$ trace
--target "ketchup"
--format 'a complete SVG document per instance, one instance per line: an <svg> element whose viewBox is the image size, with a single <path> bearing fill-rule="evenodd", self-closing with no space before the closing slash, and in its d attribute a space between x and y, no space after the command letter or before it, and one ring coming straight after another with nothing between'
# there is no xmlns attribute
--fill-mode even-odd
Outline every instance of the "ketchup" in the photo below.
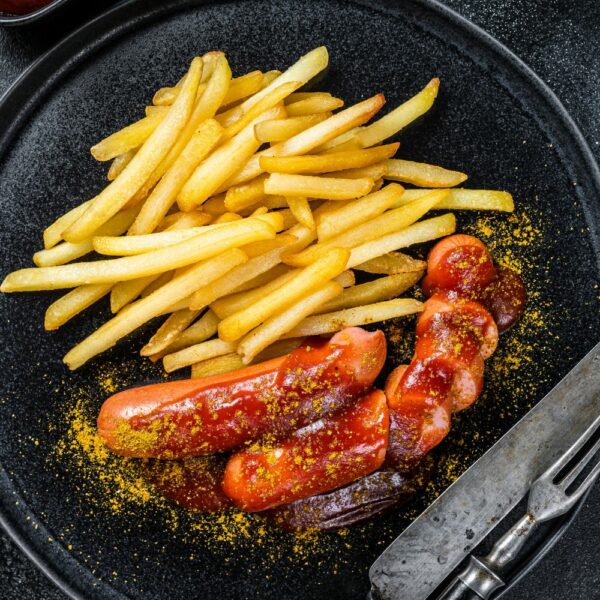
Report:
<svg viewBox="0 0 600 600"><path fill-rule="evenodd" d="M24 15L35 11L53 2L55 0L0 0L0 12L16 15Z"/></svg>

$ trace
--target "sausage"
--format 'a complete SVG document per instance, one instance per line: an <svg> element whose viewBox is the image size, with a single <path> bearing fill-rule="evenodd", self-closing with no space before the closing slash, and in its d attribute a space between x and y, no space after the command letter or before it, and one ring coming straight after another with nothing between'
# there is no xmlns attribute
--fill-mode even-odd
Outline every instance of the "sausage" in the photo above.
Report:
<svg viewBox="0 0 600 600"><path fill-rule="evenodd" d="M320 420L293 433L282 442L272 444L267 440L232 455L225 470L223 489L238 507L246 511L253 512L269 509L343 486L377 470L384 461L388 443L389 419L386 399L383 392L375 390L337 414Z"/></svg>
<svg viewBox="0 0 600 600"><path fill-rule="evenodd" d="M321 339L312 340L288 355L234 372L205 378L150 385L120 392L105 401L98 418L98 430L107 446L116 453L129 457L175 459L210 454L235 448L259 438L266 433L281 437L340 409L369 389L385 363L386 351L385 337L381 331L369 332L359 328L349 328L336 334L328 342Z"/></svg>
<svg viewBox="0 0 600 600"><path fill-rule="evenodd" d="M500 333L508 330L517 322L524 311L526 303L526 289L520 276L512 269L505 267L496 267L497 278L483 291L482 301L492 315Z"/></svg>

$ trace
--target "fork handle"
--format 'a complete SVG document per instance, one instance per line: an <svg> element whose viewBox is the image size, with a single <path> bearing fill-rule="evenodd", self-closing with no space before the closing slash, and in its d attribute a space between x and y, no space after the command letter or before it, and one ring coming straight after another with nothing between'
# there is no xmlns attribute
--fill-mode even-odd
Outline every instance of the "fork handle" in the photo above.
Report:
<svg viewBox="0 0 600 600"><path fill-rule="evenodd" d="M455 577L435 600L473 600L486 599L497 589L505 585L501 578L497 575L486 565L477 558L470 556L469 563L466 568Z"/></svg>
<svg viewBox="0 0 600 600"><path fill-rule="evenodd" d="M500 569L504 567L516 557L526 542L538 523L532 515L527 513L500 538L494 545L491 551L482 561L489 567L493 569Z"/></svg>

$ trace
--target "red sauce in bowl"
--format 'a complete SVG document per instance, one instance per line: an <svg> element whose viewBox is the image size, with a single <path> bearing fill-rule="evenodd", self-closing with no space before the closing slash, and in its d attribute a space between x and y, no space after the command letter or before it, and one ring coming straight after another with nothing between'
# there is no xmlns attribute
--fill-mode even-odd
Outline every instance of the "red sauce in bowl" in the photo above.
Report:
<svg viewBox="0 0 600 600"><path fill-rule="evenodd" d="M53 2L55 0L0 0L0 12L15 15L24 15L35 11Z"/></svg>

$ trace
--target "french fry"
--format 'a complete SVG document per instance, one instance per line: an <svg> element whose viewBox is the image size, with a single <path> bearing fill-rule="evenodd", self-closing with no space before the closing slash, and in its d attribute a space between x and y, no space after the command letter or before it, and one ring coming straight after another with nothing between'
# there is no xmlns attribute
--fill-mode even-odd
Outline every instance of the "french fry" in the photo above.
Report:
<svg viewBox="0 0 600 600"><path fill-rule="evenodd" d="M37 252L33 255L33 261L36 266L41 267L55 266L65 264L87 254L93 250L93 243L91 238L78 243L63 242L49 249L45 249ZM133 222L139 209L134 208L118 213L103 225L99 231L102 235L119 235L125 232Z"/></svg>
<svg viewBox="0 0 600 600"><path fill-rule="evenodd" d="M220 255L199 264L179 275L149 296L137 302L118 314L69 351L63 360L71 370L75 369L82 365L94 356L110 348L122 338L136 329L188 294L192 290L205 283L214 280L224 272L244 262L247 258L241 250L233 249Z"/></svg>
<svg viewBox="0 0 600 600"><path fill-rule="evenodd" d="M161 277L161 275L152 275L144 277L116 283L111 289L110 302L111 313L117 313L125 306L134 300L154 281Z"/></svg>
<svg viewBox="0 0 600 600"><path fill-rule="evenodd" d="M398 249L440 238L454 233L456 226L456 220L452 212L444 215L425 220L414 224L401 231L395 232L355 247L351 250L351 256L348 263L348 268L354 268L374 258Z"/></svg>
<svg viewBox="0 0 600 600"><path fill-rule="evenodd" d="M327 173L349 169L365 167L378 163L394 155L399 147L399 142L368 149L320 155L307 155L292 157L265 156L260 158L260 166L268 173L311 174Z"/></svg>
<svg viewBox="0 0 600 600"><path fill-rule="evenodd" d="M77 206L61 216L45 229L43 233L44 247L47 249L51 248L63 240L62 236L62 232L73 223L82 215L83 215L93 201L89 200Z"/></svg>
<svg viewBox="0 0 600 600"><path fill-rule="evenodd" d="M78 242L92 236L97 229L121 209L136 193L164 158L184 127L190 116L202 68L202 60L193 60L180 93L166 116L150 136L121 174L93 199L92 203L78 220L67 228L62 234L66 241Z"/></svg>
<svg viewBox="0 0 600 600"><path fill-rule="evenodd" d="M254 94L260 90L264 79L263 72L256 70L236 78L232 79L227 93L222 103L222 106L227 106Z"/></svg>
<svg viewBox="0 0 600 600"><path fill-rule="evenodd" d="M171 166L145 201L139 214L129 233L135 235L149 233L155 230L175 201L178 193L200 163L218 143L223 134L223 129L213 118L202 123Z"/></svg>
<svg viewBox="0 0 600 600"><path fill-rule="evenodd" d="M372 124L362 129L356 134L356 138L363 147L370 147L394 135L409 124L428 111L433 104L437 96L440 82L438 78L434 78L417 94Z"/></svg>
<svg viewBox="0 0 600 600"><path fill-rule="evenodd" d="M319 240L323 242L378 216L391 207L404 192L404 188L397 184L390 184L380 191L374 192L354 202L350 202L338 209L333 209L323 213L317 218L317 232Z"/></svg>
<svg viewBox="0 0 600 600"><path fill-rule="evenodd" d="M225 140L230 139L251 123L257 123L257 119L265 112L275 107L281 102L294 90L301 86L302 82L288 82L275 88L268 94L264 96L255 104L248 109L247 112L242 112L239 118L227 126L223 135ZM287 117L287 111L285 108L281 113L281 118ZM255 125L253 125L251 133L255 140L254 129Z"/></svg>
<svg viewBox="0 0 600 600"><path fill-rule="evenodd" d="M346 250L341 248L333 248L327 255L320 258L309 266L296 272L289 281L260 299L251 306L245 308L227 317L219 323L218 332L221 339L228 342L236 341L275 314L283 310L304 296L338 275L344 270L350 253Z"/></svg>
<svg viewBox="0 0 600 600"><path fill-rule="evenodd" d="M67 322L72 318L108 294L111 288L111 284L97 284L93 285L83 285L72 290L51 304L46 311L45 317L44 326L47 331L55 330Z"/></svg>
<svg viewBox="0 0 600 600"><path fill-rule="evenodd" d="M308 228L313 229L315 228L315 223L309 203L306 197L296 196L289 196L287 199L288 204L292 213L299 223Z"/></svg>
<svg viewBox="0 0 600 600"><path fill-rule="evenodd" d="M490 210L508 212L514 212L514 202L511 194L505 191L466 189L456 188L448 190L448 196L435 208L450 210ZM406 191L404 196L398 200L398 206L421 197L432 190L420 189L411 189Z"/></svg>
<svg viewBox="0 0 600 600"><path fill-rule="evenodd" d="M224 205L227 210L234 212L253 206L265 196L264 187L264 182L267 176L260 176L248 182L229 188L225 194Z"/></svg>
<svg viewBox="0 0 600 600"><path fill-rule="evenodd" d="M390 275L403 273L422 272L427 268L427 262L413 258L405 254L398 252L391 252L374 258L366 262L355 267L358 270L374 274L381 274Z"/></svg>
<svg viewBox="0 0 600 600"><path fill-rule="evenodd" d="M149 115L110 135L92 147L90 151L93 157L99 161L107 161L112 159L139 147L146 141L158 126L162 122L166 115L163 111L154 112Z"/></svg>
<svg viewBox="0 0 600 600"><path fill-rule="evenodd" d="M207 213L214 217L217 217L227 212L224 202L225 198L225 194L220 194L207 200L202 206L202 211Z"/></svg>
<svg viewBox="0 0 600 600"><path fill-rule="evenodd" d="M145 107L145 113L147 117L152 116L159 115L166 116L170 106L159 106L149 105Z"/></svg>
<svg viewBox="0 0 600 600"><path fill-rule="evenodd" d="M370 177L375 180L379 180L385 176L387 172L387 166L385 161L366 167L339 171L335 173L335 177L352 178Z"/></svg>
<svg viewBox="0 0 600 600"><path fill-rule="evenodd" d="M159 352L165 349L176 339L178 335L190 325L197 317L200 311L187 309L183 309L172 313L159 328L146 345L141 348L140 356L150 356Z"/></svg>
<svg viewBox="0 0 600 600"><path fill-rule="evenodd" d="M214 220L214 224L231 223L229 222L237 221L243 218L242 216L236 213L228 212L221 215Z"/></svg>
<svg viewBox="0 0 600 600"><path fill-rule="evenodd" d="M240 248L251 258L257 257L273 250L279 249L285 246L287 248L294 248L298 241L296 237L290 234L282 233L271 239L254 242Z"/></svg>
<svg viewBox="0 0 600 600"><path fill-rule="evenodd" d="M234 227L233 222L243 220L238 214L232 219L230 218L224 221L216 221L210 225L185 229L174 229L157 233L123 236L98 236L93 238L93 248L98 253L111 256L130 256L142 254L178 244L184 241L205 236L215 239L215 231L223 230L222 236L227 236L229 231L237 231L239 227L246 227L238 223ZM275 230L281 230L283 222L281 217L275 213L271 213L244 220L245 224L260 221L267 224ZM221 236L216 234L217 238Z"/></svg>
<svg viewBox="0 0 600 600"><path fill-rule="evenodd" d="M132 149L114 158L111 164L107 174L107 179L112 182L124 169L129 163L135 155L137 149Z"/></svg>
<svg viewBox="0 0 600 600"><path fill-rule="evenodd" d="M265 156L291 156L305 154L327 141L367 121L386 103L383 94L378 94L333 115L329 118L305 130L285 141L254 155L239 172L226 182L227 187L247 181L259 175L263 172L260 166L260 157Z"/></svg>
<svg viewBox="0 0 600 600"><path fill-rule="evenodd" d="M175 161L198 128L206 120L214 117L229 89L231 80L231 70L225 56L221 53L216 53L211 60L214 67L212 74L202 94L196 102L191 115L188 121L166 156L138 192L134 198L138 200L144 199Z"/></svg>
<svg viewBox="0 0 600 600"><path fill-rule="evenodd" d="M402 273L379 278L370 282L350 287L346 289L338 296L329 301L315 311L317 314L337 311L356 307L393 299L417 284L423 275L423 271L414 271L416 272Z"/></svg>
<svg viewBox="0 0 600 600"><path fill-rule="evenodd" d="M290 353L302 345L304 338L289 338L291 339L278 340L259 353L252 362L255 364L276 358Z"/></svg>
<svg viewBox="0 0 600 600"><path fill-rule="evenodd" d="M268 85L242 103L242 109L246 112L274 89L285 83L292 82L297 82L306 83L328 66L329 59L326 47L322 46L311 51L303 56L283 73L276 78Z"/></svg>
<svg viewBox="0 0 600 600"><path fill-rule="evenodd" d="M356 135L363 127L355 127L344 132L321 144L315 148L315 153L328 153L329 151L338 152L342 148L346 147L348 143L356 143L358 148L362 148L362 146L356 142Z"/></svg>
<svg viewBox="0 0 600 600"><path fill-rule="evenodd" d="M295 175L271 173L265 182L264 187L266 194L290 196L308 196L315 198L333 200L347 200L357 198L368 194L375 182L370 178L352 179L344 179L329 177L319 177L304 175Z"/></svg>
<svg viewBox="0 0 600 600"><path fill-rule="evenodd" d="M213 358L236 352L237 343L226 342L220 339L213 339L201 343L164 356L163 361L164 368L167 373Z"/></svg>
<svg viewBox="0 0 600 600"><path fill-rule="evenodd" d="M325 120L331 116L331 112L322 112L324 113L313 114L296 117L261 122L255 126L255 137L262 143L274 143L287 140L301 132Z"/></svg>
<svg viewBox="0 0 600 600"><path fill-rule="evenodd" d="M421 187L448 188L456 186L465 181L468 177L466 174L456 171L449 170L438 166L418 162L396 159L391 159L386 162L387 170L386 179L408 183Z"/></svg>
<svg viewBox="0 0 600 600"><path fill-rule="evenodd" d="M237 287L233 292L235 294L259 288L278 278L282 275L291 271L289 266L282 264L278 264L266 272L253 278Z"/></svg>
<svg viewBox="0 0 600 600"><path fill-rule="evenodd" d="M172 280L175 275L175 271L168 271L157 276L156 275L152 281L151 280L140 293L140 297L144 298L151 294L158 289L164 285Z"/></svg>
<svg viewBox="0 0 600 600"><path fill-rule="evenodd" d="M254 136L254 125L260 121L286 116L283 107L277 107L264 112L250 123L236 135L223 144L199 165L178 194L177 201L182 211L189 211L200 205L216 192L221 185L247 162L250 156L256 151L260 144Z"/></svg>
<svg viewBox="0 0 600 600"><path fill-rule="evenodd" d="M158 232L177 229L187 229L195 227L200 227L209 224L213 218L208 213L201 211L192 211L188 213L179 212L173 213L164 218L156 230Z"/></svg>
<svg viewBox="0 0 600 600"><path fill-rule="evenodd" d="M207 310L203 316L178 335L167 348L148 357L154 362L166 355L202 342L212 337L217 333L218 318L211 310Z"/></svg>
<svg viewBox="0 0 600 600"><path fill-rule="evenodd" d="M313 98L332 97L332 94L329 92L324 92L296 92L292 94L286 99L285 104L288 105L299 101Z"/></svg>
<svg viewBox="0 0 600 600"><path fill-rule="evenodd" d="M160 273L189 265L215 256L230 249L261 239L266 239L275 235L274 230L266 223L255 218L224 225L204 235L189 239L174 245L137 256L130 256L109 260L104 260L51 267L23 269L12 273L7 276L0 287L1 292L32 291L65 288L94 283L112 283Z"/></svg>
<svg viewBox="0 0 600 600"><path fill-rule="evenodd" d="M191 377L194 379L230 372L244 367L245 366L240 356L236 352L211 358L192 365L191 372Z"/></svg>
<svg viewBox="0 0 600 600"><path fill-rule="evenodd" d="M328 282L278 314L274 315L244 337L240 342L237 348L237 353L243 357L244 364L248 364L263 350L276 341L283 335L295 327L325 303L341 293L343 289L340 284L333 282Z"/></svg>
<svg viewBox="0 0 600 600"><path fill-rule="evenodd" d="M415 299L395 299L368 305L307 317L297 326L282 336L284 338L302 337L332 333L348 327L359 326L417 313L423 311L423 304Z"/></svg>
<svg viewBox="0 0 600 600"><path fill-rule="evenodd" d="M285 262L293 266L304 266L313 262L316 258L328 253L334 247L352 248L403 229L409 226L429 211L447 195L447 191L440 190L399 208L384 213L370 220L340 234L324 242L320 242L298 254L283 258Z"/></svg>
<svg viewBox="0 0 600 600"><path fill-rule="evenodd" d="M222 277L199 289L192 295L189 305L192 310L199 310L212 304L217 300L233 292L243 284L268 271L277 265L281 263L281 257L286 251L286 246L282 246L270 251L252 258L242 265L231 270Z"/></svg>
<svg viewBox="0 0 600 600"><path fill-rule="evenodd" d="M304 116L317 113L329 112L335 110L344 106L344 101L339 98L336 98L332 96L315 96L303 99L286 105L287 114L291 117Z"/></svg>

